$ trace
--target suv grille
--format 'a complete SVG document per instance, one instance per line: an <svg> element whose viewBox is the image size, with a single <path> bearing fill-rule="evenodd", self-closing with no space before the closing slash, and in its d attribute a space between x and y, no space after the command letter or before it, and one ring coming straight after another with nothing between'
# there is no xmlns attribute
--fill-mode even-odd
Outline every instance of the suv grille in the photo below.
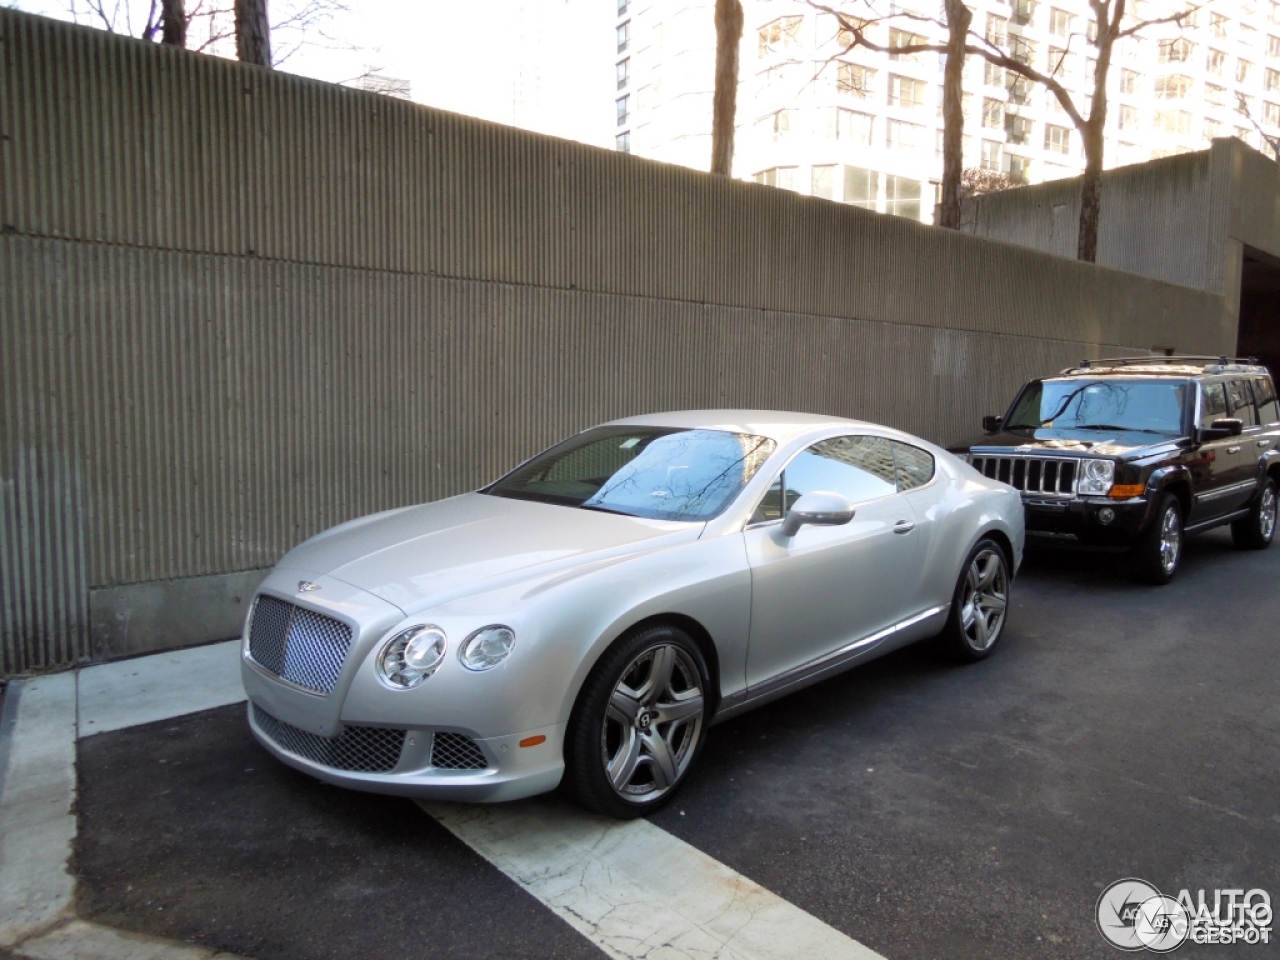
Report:
<svg viewBox="0 0 1280 960"><path fill-rule="evenodd" d="M249 631L249 652L252 659L268 671L294 684L321 693L328 693L333 690L352 640L352 629L343 622L267 595L261 595L256 599Z"/></svg>
<svg viewBox="0 0 1280 960"><path fill-rule="evenodd" d="M431 766L442 769L484 769L488 767L487 761L475 742L467 736L450 732L437 732L434 736L432 751Z"/></svg>
<svg viewBox="0 0 1280 960"><path fill-rule="evenodd" d="M1074 495L1077 470L1079 461L1075 459L972 455L971 461L972 466L987 477L1006 483L1024 493L1052 497L1069 497Z"/></svg>
<svg viewBox="0 0 1280 960"><path fill-rule="evenodd" d="M353 726L346 726L337 738L327 738L302 730L276 718L255 704L252 706L254 721L265 734L282 749L324 766L345 771L383 773L393 770L398 763L406 735L406 730Z"/></svg>

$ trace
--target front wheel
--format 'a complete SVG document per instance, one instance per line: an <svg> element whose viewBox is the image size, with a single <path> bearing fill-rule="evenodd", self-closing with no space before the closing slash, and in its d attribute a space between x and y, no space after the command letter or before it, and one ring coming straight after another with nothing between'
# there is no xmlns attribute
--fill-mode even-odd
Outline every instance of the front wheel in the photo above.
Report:
<svg viewBox="0 0 1280 960"><path fill-rule="evenodd" d="M1178 498L1171 493L1165 492L1158 502L1154 520L1142 535L1132 554L1135 574L1139 580L1158 585L1166 584L1171 581L1181 562L1183 547L1182 511Z"/></svg>
<svg viewBox="0 0 1280 960"><path fill-rule="evenodd" d="M965 561L954 592L949 618L940 637L943 647L954 658L967 662L979 661L990 655L1001 635L1007 621L1010 584L1008 561L999 545L992 540L984 538L975 545Z"/></svg>
<svg viewBox="0 0 1280 960"><path fill-rule="evenodd" d="M605 653L586 681L572 715L566 743L566 787L576 801L590 810L623 819L647 815L668 802L683 782L701 749L706 726L709 682L705 660L695 642L680 628L664 624L644 628L624 636Z"/></svg>
<svg viewBox="0 0 1280 960"><path fill-rule="evenodd" d="M1268 476L1264 482L1247 515L1231 524L1231 530L1233 541L1237 547L1248 549L1265 549L1270 546L1275 534L1277 518L1277 497L1275 481Z"/></svg>

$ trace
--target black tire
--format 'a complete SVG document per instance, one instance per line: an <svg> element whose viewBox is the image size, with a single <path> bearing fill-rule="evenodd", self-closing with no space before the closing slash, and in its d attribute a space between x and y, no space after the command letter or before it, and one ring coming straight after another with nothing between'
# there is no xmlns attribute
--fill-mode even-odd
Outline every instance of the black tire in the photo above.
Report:
<svg viewBox="0 0 1280 960"><path fill-rule="evenodd" d="M1277 516L1277 497L1275 480L1267 476L1251 507L1248 515L1230 524L1234 544L1239 548L1259 550L1269 547L1275 535Z"/></svg>
<svg viewBox="0 0 1280 960"><path fill-rule="evenodd" d="M1152 522L1142 533L1131 553L1133 575L1140 581L1161 586L1170 582L1181 565L1184 541L1182 507L1175 494L1166 492L1160 495Z"/></svg>
<svg viewBox="0 0 1280 960"><path fill-rule="evenodd" d="M937 639L940 648L948 657L964 662L975 662L986 658L992 653L1007 624L1011 581L1009 560L1001 546L994 540L983 537L970 551L960 571L947 622Z"/></svg>
<svg viewBox="0 0 1280 960"><path fill-rule="evenodd" d="M590 673L577 699L566 736L564 788L575 801L592 811L624 820L645 816L663 807L678 792L702 749L709 718L709 675L702 652L686 632L670 624L655 624L624 635L608 649ZM665 681L653 672L665 673Z"/></svg>

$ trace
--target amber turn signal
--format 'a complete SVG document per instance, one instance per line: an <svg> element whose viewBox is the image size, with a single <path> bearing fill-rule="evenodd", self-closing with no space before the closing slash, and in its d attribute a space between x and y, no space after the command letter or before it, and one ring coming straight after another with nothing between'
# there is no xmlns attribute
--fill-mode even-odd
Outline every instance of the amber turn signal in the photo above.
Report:
<svg viewBox="0 0 1280 960"><path fill-rule="evenodd" d="M521 748L537 746L541 744L547 740L546 735L537 735L523 739L518 743Z"/></svg>
<svg viewBox="0 0 1280 960"><path fill-rule="evenodd" d="M1141 496L1145 489L1144 484L1116 484L1111 487L1108 496L1112 499L1126 499Z"/></svg>

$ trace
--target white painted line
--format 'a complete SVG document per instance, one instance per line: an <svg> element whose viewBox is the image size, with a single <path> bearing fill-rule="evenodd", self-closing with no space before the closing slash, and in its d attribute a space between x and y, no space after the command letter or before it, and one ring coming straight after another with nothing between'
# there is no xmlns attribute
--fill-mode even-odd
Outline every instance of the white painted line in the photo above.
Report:
<svg viewBox="0 0 1280 960"><path fill-rule="evenodd" d="M26 941L18 949L16 956L33 960L233 960L233 956L216 950L188 945L132 933L78 920L74 920L52 931Z"/></svg>
<svg viewBox="0 0 1280 960"><path fill-rule="evenodd" d="M618 960L696 958L723 960L782 960L789 957L822 960L884 960L878 954L645 820L622 822L593 817L554 798L537 798L516 803L487 806L422 802L423 809L609 955Z"/></svg>
<svg viewBox="0 0 1280 960"><path fill-rule="evenodd" d="M72 811L75 794L75 756L76 674L64 673L14 683L7 695L18 697L17 715L8 746L8 763L0 799L0 948L12 945L70 915L74 880L66 868L76 833L76 821Z"/></svg>
<svg viewBox="0 0 1280 960"><path fill-rule="evenodd" d="M243 701L245 696L239 673L240 640L225 642L88 667L80 671L79 712L79 733L81 737L161 720Z"/></svg>

